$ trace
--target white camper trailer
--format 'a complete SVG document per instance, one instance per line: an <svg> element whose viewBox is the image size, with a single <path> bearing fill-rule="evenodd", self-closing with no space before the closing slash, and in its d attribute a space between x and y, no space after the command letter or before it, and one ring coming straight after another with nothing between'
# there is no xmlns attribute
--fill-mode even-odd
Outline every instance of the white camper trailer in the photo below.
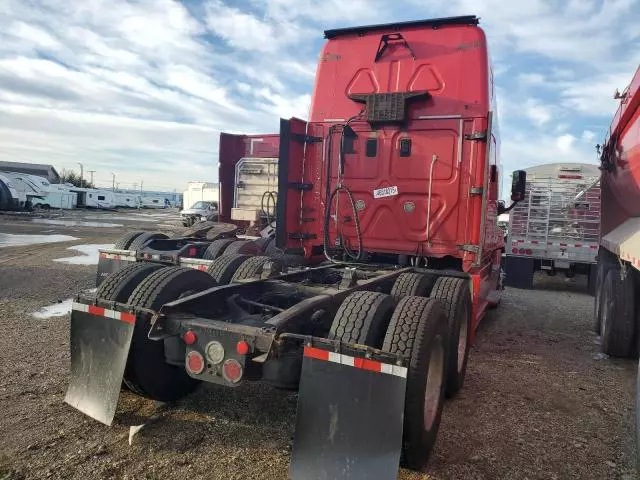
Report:
<svg viewBox="0 0 640 480"><path fill-rule="evenodd" d="M129 193L115 192L115 198L116 206L118 207L135 208L139 208L141 204L141 199L140 195L136 194Z"/></svg>
<svg viewBox="0 0 640 480"><path fill-rule="evenodd" d="M51 184L49 187L45 196L36 198L33 199L33 207L47 209L51 208L58 209L73 209L77 207L77 193L71 192L68 187L63 185Z"/></svg>
<svg viewBox="0 0 640 480"><path fill-rule="evenodd" d="M157 196L142 196L140 199L140 206L143 208L167 208L171 205L165 197Z"/></svg>
<svg viewBox="0 0 640 480"><path fill-rule="evenodd" d="M116 204L115 196L114 192L107 190L91 189L75 187L71 187L70 190L78 194L77 201L78 207L95 208L103 208L107 209L111 208L115 208Z"/></svg>
<svg viewBox="0 0 640 480"><path fill-rule="evenodd" d="M30 208L33 204L35 199L44 197L47 192L48 181L41 177L13 172L2 172L3 183L11 185L13 201L9 209L17 209Z"/></svg>

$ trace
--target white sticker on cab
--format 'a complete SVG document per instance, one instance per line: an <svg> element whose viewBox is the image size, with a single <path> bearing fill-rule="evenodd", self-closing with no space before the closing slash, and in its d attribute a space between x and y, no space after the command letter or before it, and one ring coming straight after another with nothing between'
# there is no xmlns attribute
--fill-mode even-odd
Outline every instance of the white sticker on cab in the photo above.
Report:
<svg viewBox="0 0 640 480"><path fill-rule="evenodd" d="M398 187L396 186L392 186L390 187L386 187L374 190L373 193L374 198L380 198L399 195L398 194Z"/></svg>

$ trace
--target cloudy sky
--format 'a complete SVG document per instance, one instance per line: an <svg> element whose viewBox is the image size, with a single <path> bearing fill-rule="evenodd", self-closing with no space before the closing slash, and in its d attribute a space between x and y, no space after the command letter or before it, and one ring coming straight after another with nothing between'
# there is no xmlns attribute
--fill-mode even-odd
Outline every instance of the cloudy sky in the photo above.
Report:
<svg viewBox="0 0 640 480"><path fill-rule="evenodd" d="M188 180L217 180L218 132L255 133L277 132L280 117L307 116L316 62L325 28L467 14L478 15L488 35L495 68L502 135L502 161L506 170L556 161L596 162L594 144L601 141L617 103L612 93L627 86L640 60L639 0L529 0L520 3L501 0L320 0L81 0L0 0L0 160L51 163L59 169L76 168L81 161L87 170L95 170L96 183L110 186L112 171L123 188L144 180L145 187L182 190Z"/></svg>

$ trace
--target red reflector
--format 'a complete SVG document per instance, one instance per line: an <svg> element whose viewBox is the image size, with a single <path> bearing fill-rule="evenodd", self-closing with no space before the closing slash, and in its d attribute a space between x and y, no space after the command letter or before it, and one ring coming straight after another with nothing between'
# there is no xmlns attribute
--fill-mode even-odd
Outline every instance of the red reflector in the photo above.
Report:
<svg viewBox="0 0 640 480"><path fill-rule="evenodd" d="M190 331L185 332L182 337L185 344L190 345L194 344L197 340L197 336L196 335L193 331L189 330Z"/></svg>
<svg viewBox="0 0 640 480"><path fill-rule="evenodd" d="M245 355L250 352L250 347L248 343L242 340L236 344L236 350L239 355Z"/></svg>
<svg viewBox="0 0 640 480"><path fill-rule="evenodd" d="M533 253L531 249L527 249L526 252L527 255L532 255L532 253Z"/></svg>
<svg viewBox="0 0 640 480"><path fill-rule="evenodd" d="M518 253L518 249L516 248L512 248L512 253L516 254Z"/></svg>
<svg viewBox="0 0 640 480"><path fill-rule="evenodd" d="M523 248L519 249L519 254L525 254L525 249L521 249Z"/></svg>
<svg viewBox="0 0 640 480"><path fill-rule="evenodd" d="M188 256L192 257L196 255L197 251L197 249L195 248L189 248L188 251Z"/></svg>
<svg viewBox="0 0 640 480"><path fill-rule="evenodd" d="M232 383L237 383L241 379L243 372L242 367L238 361L234 359L229 359L224 362L222 372L224 379Z"/></svg>
<svg viewBox="0 0 640 480"><path fill-rule="evenodd" d="M196 351L190 351L187 355L186 367L189 372L193 374L200 374L204 370L205 364L204 359L202 355Z"/></svg>

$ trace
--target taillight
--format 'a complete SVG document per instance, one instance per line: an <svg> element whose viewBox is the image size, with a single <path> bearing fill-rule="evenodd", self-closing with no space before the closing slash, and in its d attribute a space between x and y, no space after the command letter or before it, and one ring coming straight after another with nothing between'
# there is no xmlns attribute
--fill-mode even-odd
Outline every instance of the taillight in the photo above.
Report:
<svg viewBox="0 0 640 480"><path fill-rule="evenodd" d="M518 253L518 249L514 247L513 249L512 247L512 252L513 254L517 254Z"/></svg>
<svg viewBox="0 0 640 480"><path fill-rule="evenodd" d="M190 351L187 355L186 363L186 367L189 372L193 374L200 374L204 370L205 364L204 358L199 352L195 351Z"/></svg>
<svg viewBox="0 0 640 480"><path fill-rule="evenodd" d="M183 334L182 338L185 344L189 345L193 345L197 341L197 337L195 333L193 331L189 330Z"/></svg>
<svg viewBox="0 0 640 480"><path fill-rule="evenodd" d="M532 255L533 251L531 249L527 249L526 252L527 255Z"/></svg>
<svg viewBox="0 0 640 480"><path fill-rule="evenodd" d="M192 257L196 255L197 253L197 249L194 247L188 249L188 256Z"/></svg>
<svg viewBox="0 0 640 480"><path fill-rule="evenodd" d="M248 343L244 340L240 340L236 345L236 350L239 355L245 355L250 352L250 347Z"/></svg>
<svg viewBox="0 0 640 480"><path fill-rule="evenodd" d="M222 374L224 379L229 382L233 383L237 383L241 379L243 372L242 367L238 361L234 359L229 359L224 362L222 370Z"/></svg>
<svg viewBox="0 0 640 480"><path fill-rule="evenodd" d="M222 362L224 358L225 352L223 347L221 343L216 341L211 341L206 345L205 350L205 354L208 360L213 364L218 364Z"/></svg>
<svg viewBox="0 0 640 480"><path fill-rule="evenodd" d="M519 254L525 254L525 249L521 248L520 250L519 248Z"/></svg>

